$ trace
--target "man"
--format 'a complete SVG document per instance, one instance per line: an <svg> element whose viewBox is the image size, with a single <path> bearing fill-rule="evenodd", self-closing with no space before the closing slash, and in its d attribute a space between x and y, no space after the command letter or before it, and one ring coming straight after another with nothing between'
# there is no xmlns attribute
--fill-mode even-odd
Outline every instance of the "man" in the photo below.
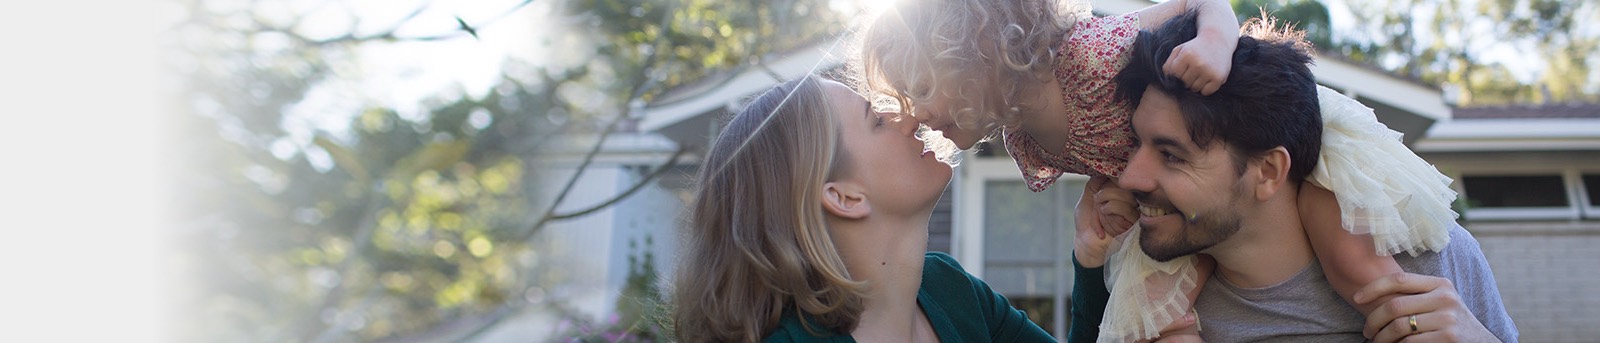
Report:
<svg viewBox="0 0 1600 343"><path fill-rule="evenodd" d="M1517 331L1506 314L1491 272L1475 240L1463 229L1452 224L1450 244L1442 251L1394 257L1407 273L1386 277L1364 288L1357 298L1374 299L1379 295L1397 295L1365 318L1338 295L1323 275L1298 216L1297 191L1319 156L1321 130L1316 85L1307 65L1311 60L1307 45L1296 32L1273 30L1268 23L1259 23L1240 39L1229 79L1217 93L1208 97L1189 92L1178 78L1161 74L1161 64L1174 48L1195 34L1193 19L1180 17L1155 31L1140 34L1130 64L1118 74L1119 97L1138 106L1131 120L1138 146L1117 185L1131 193L1140 210L1141 247L1157 261L1202 252L1216 259L1216 269L1196 300L1201 338L1215 342L1275 340L1304 341L1362 341L1365 335L1383 343L1409 337L1426 341L1516 341ZM1093 305L1104 293L1093 269L1081 270L1073 302ZM1085 234L1081 219L1076 261L1093 268L1103 264L1103 259L1083 252L1100 250L1104 241Z"/></svg>

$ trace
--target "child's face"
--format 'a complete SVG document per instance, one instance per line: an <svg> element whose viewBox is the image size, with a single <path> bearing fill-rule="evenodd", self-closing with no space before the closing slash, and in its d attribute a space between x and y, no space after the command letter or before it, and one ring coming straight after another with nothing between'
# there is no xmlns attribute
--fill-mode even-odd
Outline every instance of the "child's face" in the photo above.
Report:
<svg viewBox="0 0 1600 343"><path fill-rule="evenodd" d="M920 124L926 125L933 130L939 131L944 137L952 141L961 150L971 149L976 143L992 132L994 126L988 116L968 110L963 111L964 106L958 106L960 102L945 96L936 95L928 104L915 104L913 115Z"/></svg>

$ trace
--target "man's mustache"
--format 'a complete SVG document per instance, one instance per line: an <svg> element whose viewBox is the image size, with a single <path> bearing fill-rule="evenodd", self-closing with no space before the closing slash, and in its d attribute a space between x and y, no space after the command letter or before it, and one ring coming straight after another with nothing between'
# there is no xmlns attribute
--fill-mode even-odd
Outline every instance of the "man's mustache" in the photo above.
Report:
<svg viewBox="0 0 1600 343"><path fill-rule="evenodd" d="M1173 205L1165 197L1157 198L1149 192L1130 190L1138 205L1142 206L1166 209L1172 212L1182 215L1187 222L1191 224L1197 223L1199 218L1196 213L1187 213L1178 209Z"/></svg>

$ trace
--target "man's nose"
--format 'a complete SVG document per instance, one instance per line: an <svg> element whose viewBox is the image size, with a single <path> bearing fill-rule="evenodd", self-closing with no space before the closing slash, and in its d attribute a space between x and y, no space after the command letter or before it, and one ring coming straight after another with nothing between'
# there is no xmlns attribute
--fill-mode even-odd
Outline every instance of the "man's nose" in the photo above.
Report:
<svg viewBox="0 0 1600 343"><path fill-rule="evenodd" d="M1123 172L1121 177L1117 179L1118 186L1131 191L1140 192L1149 192L1154 190L1155 186L1154 178L1151 175L1153 165L1151 165L1154 161L1147 157L1150 154L1143 151L1143 149L1137 149L1130 156L1127 167Z"/></svg>

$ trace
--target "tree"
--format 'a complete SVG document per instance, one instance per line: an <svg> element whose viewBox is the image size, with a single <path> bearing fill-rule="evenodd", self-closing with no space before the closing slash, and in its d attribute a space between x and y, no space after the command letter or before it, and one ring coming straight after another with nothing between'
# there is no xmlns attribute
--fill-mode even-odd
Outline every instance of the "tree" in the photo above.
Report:
<svg viewBox="0 0 1600 343"><path fill-rule="evenodd" d="M751 66L761 56L825 38L843 26L842 16L820 0L760 2L578 0L552 3L550 20L566 24L561 41L576 41L584 63L557 66L505 60L506 75L481 97L465 90L421 100L417 110L369 100L341 85L361 80L358 59L366 47L399 44L431 44L473 39L503 17L527 14L528 1L504 4L496 15L439 17L429 2L373 30L360 10L336 1L312 6L261 1L172 0L183 16L170 27L165 41L175 52L167 62L182 84L174 96L182 132L193 142L179 150L189 164L175 184L183 185L184 235L172 259L196 279L178 322L207 324L182 328L179 339L198 341L300 341L451 340L468 337L529 306L561 307L559 300L542 296L575 273L539 263L559 243L540 239L539 231L551 222L578 217L612 203L566 212L556 211L576 176L560 189L538 189L543 151L572 136L606 136L625 129L631 104L648 101L664 90L711 74ZM351 29L330 34L309 25L319 16L346 16ZM306 128L308 121L348 117L345 129ZM667 170L688 147L654 170ZM329 107L344 113L322 113Z"/></svg>
<svg viewBox="0 0 1600 343"><path fill-rule="evenodd" d="M1326 6L1308 0L1234 0L1235 12L1255 17L1258 8L1307 29L1311 40L1323 49L1341 54L1355 62L1375 65L1400 75L1435 85L1458 94L1457 105L1467 106L1513 103L1570 102L1600 102L1600 81L1591 65L1600 63L1600 20L1600 4L1590 1L1536 0L1442 0L1346 1L1344 9L1354 15L1356 31L1330 36L1325 43L1318 28L1330 26Z"/></svg>

